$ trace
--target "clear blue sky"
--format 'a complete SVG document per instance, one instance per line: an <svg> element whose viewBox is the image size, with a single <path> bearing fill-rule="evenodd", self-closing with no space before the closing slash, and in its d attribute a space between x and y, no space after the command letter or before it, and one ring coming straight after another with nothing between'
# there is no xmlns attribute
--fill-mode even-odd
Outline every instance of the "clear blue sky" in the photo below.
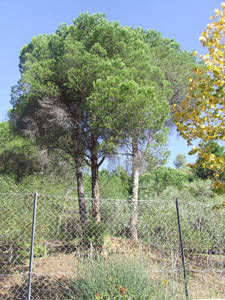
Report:
<svg viewBox="0 0 225 300"><path fill-rule="evenodd" d="M7 110L10 109L10 96L11 86L16 84L20 76L18 69L18 58L20 50L24 45L30 42L32 37L39 34L55 32L59 24L64 22L70 24L82 12L90 12L88 13L102 12L106 13L107 19L111 21L119 20L120 24L135 27L139 26L145 29L154 29L161 32L162 36L176 39L184 50L195 50L203 54L206 50L202 48L199 41L199 37L210 21L210 15L213 15L215 8L220 8L221 0L141 0L137 1L131 0L68 0L61 1L57 0L0 0L0 35L1 39L0 56L0 121L6 121ZM173 166L173 161L178 153L182 153L186 155L190 163L194 160L193 156L188 157L187 153L190 149L186 148L186 141L178 138L175 132L170 138L169 146L172 153L168 166Z"/></svg>

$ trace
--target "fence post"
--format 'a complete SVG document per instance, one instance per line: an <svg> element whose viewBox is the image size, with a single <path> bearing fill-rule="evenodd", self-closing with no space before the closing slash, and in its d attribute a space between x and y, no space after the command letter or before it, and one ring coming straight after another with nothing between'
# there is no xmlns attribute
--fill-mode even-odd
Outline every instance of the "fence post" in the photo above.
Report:
<svg viewBox="0 0 225 300"><path fill-rule="evenodd" d="M37 191L35 191L34 196L33 212L32 227L31 240L30 253L29 270L28 286L27 295L27 300L30 300L31 292L31 282L32 272L33 256L34 244L35 226L36 213L37 199L38 194Z"/></svg>
<svg viewBox="0 0 225 300"><path fill-rule="evenodd" d="M176 202L175 200L176 206L177 217L178 225L179 236L180 246L181 254L183 270L184 279L184 283L186 298L188 300L189 298L188 294L187 279L185 265L184 255L182 239L181 228L180 223L180 219L178 203L178 199L176 197Z"/></svg>

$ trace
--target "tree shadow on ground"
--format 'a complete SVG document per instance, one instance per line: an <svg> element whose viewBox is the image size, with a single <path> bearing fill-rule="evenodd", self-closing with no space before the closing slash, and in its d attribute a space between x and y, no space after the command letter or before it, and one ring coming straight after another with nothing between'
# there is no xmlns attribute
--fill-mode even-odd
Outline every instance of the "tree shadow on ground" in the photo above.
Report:
<svg viewBox="0 0 225 300"><path fill-rule="evenodd" d="M44 299L48 300L53 299L68 299L68 289L70 285L70 280L64 277L57 275L59 276L32 275L32 280L31 295L30 299L35 300L39 300ZM0 300L26 300L27 298L28 280L21 282L10 286L1 291L0 296Z"/></svg>

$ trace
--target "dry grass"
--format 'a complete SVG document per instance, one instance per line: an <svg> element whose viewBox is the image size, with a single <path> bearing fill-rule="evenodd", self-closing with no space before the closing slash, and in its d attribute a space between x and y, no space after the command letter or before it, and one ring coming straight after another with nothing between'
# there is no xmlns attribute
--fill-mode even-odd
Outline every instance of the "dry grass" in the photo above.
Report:
<svg viewBox="0 0 225 300"><path fill-rule="evenodd" d="M159 251L142 242L136 243L129 239L125 239L114 237L108 237L100 255L106 259L111 257L116 258L117 256L128 257L137 257L145 263L145 269L151 278L157 282L163 282L166 289L174 294L174 299L181 299L181 295L184 295L182 266L178 249L175 251L165 252ZM84 257L79 249L78 244L74 243L71 252L67 251L54 253L41 258L35 258L33 267L32 288L33 299L66 299L66 294L69 284L70 279L74 277L79 270L79 267L82 263ZM191 254L186 260L187 265L188 283L189 294L191 299L223 299L225 294L225 256ZM26 299L28 271L28 260L22 265L14 266L11 270L11 274L16 276L7 276L0 278L0 299ZM64 245L61 249L66 249ZM57 248L60 249L60 243Z"/></svg>

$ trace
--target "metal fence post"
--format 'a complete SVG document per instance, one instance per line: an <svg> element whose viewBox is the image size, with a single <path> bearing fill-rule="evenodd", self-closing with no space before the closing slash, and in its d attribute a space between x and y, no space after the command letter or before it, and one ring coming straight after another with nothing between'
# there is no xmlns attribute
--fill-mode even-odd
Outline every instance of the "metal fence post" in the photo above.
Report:
<svg viewBox="0 0 225 300"><path fill-rule="evenodd" d="M30 252L29 270L28 286L27 295L27 300L30 300L31 292L31 282L32 272L33 256L34 244L35 226L36 213L37 199L38 194L37 191L35 191L34 196L33 212L32 227L31 241Z"/></svg>
<svg viewBox="0 0 225 300"><path fill-rule="evenodd" d="M182 239L181 229L180 222L179 209L178 204L178 200L176 197L176 202L175 200L176 206L177 217L178 225L179 236L180 246L181 254L183 270L184 279L184 283L186 298L187 300L189 299L187 283L187 279L185 265L184 255Z"/></svg>

